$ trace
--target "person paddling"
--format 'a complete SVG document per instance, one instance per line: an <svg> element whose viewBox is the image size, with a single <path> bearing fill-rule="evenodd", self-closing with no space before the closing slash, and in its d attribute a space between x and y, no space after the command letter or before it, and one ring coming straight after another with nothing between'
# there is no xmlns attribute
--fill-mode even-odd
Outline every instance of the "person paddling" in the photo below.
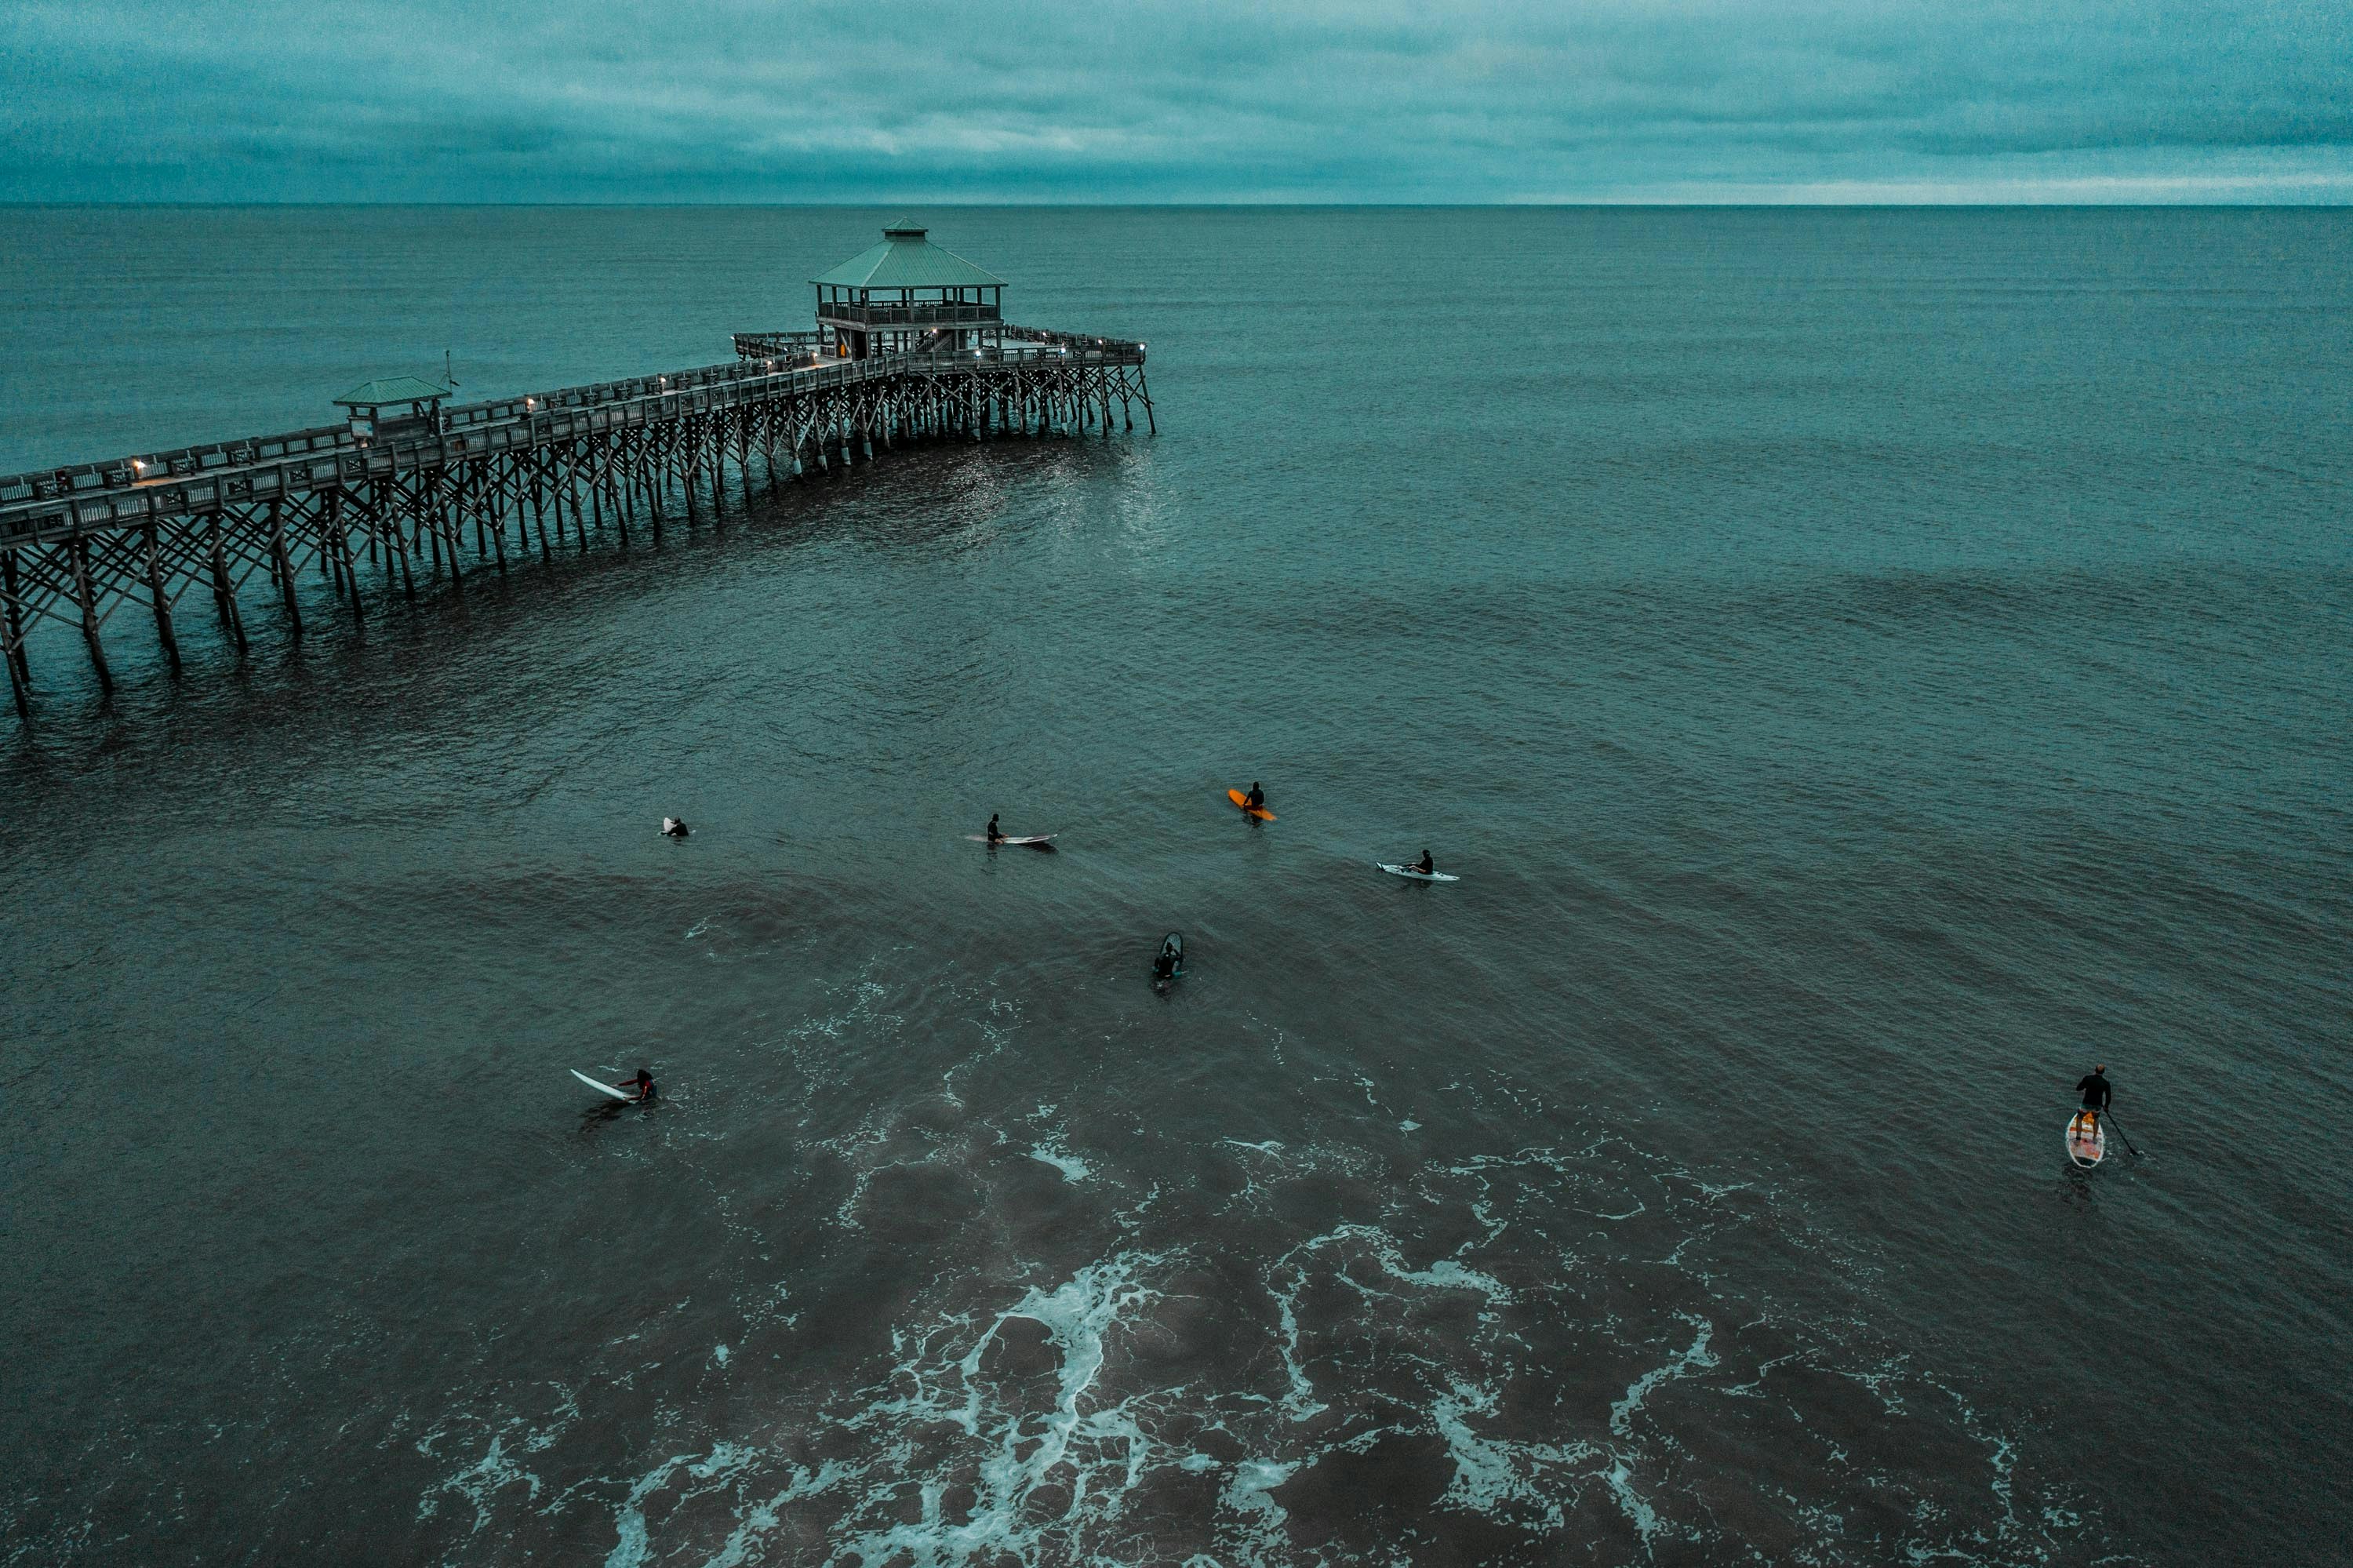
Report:
<svg viewBox="0 0 2353 1568"><path fill-rule="evenodd" d="M2107 1108L2112 1097L2112 1086L2105 1075L2105 1065L2097 1065L2091 1075L2080 1080L2076 1087L2081 1097L2083 1109L2079 1115L2085 1137L2094 1136L2097 1133L2100 1115Z"/></svg>
<svg viewBox="0 0 2353 1568"><path fill-rule="evenodd" d="M1251 810L1264 810L1265 796L1261 785L1255 780L1245 797L1245 808Z"/></svg>
<svg viewBox="0 0 2353 1568"><path fill-rule="evenodd" d="M1419 861L1411 868L1424 875L1434 874L1434 861L1430 852L1425 848Z"/></svg>

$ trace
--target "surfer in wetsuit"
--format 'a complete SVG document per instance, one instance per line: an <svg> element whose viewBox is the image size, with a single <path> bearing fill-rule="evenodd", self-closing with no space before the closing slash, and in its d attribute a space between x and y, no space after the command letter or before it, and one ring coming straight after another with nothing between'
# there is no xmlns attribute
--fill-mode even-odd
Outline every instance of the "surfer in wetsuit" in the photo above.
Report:
<svg viewBox="0 0 2353 1568"><path fill-rule="evenodd" d="M650 1101L659 1097L658 1086L649 1070L640 1065L630 1084L638 1090L636 1097L639 1102Z"/></svg>
<svg viewBox="0 0 2353 1568"><path fill-rule="evenodd" d="M1265 797L1260 782L1254 781L1245 798L1245 809L1255 810L1263 809Z"/></svg>
<svg viewBox="0 0 2353 1568"><path fill-rule="evenodd" d="M1165 983L1174 979L1177 962L1177 953L1175 948L1164 940L1164 945L1155 957L1153 972L1155 980Z"/></svg>
<svg viewBox="0 0 2353 1568"><path fill-rule="evenodd" d="M687 838L691 832L688 826L681 818L665 818L662 831L665 836L680 839Z"/></svg>
<svg viewBox="0 0 2353 1568"><path fill-rule="evenodd" d="M2076 1086L2082 1100L2083 1108L2080 1116L2086 1136L2097 1132L2099 1117L2107 1107L2112 1097L2112 1086L2105 1075L2105 1065L2094 1066L2093 1074L2083 1078Z"/></svg>
<svg viewBox="0 0 2353 1568"><path fill-rule="evenodd" d="M1434 862L1430 852L1425 849L1419 862L1411 868L1424 875L1434 874Z"/></svg>
<svg viewBox="0 0 2353 1568"><path fill-rule="evenodd" d="M998 825L999 814L993 813L987 823L985 835L987 842L993 844L1002 841L1005 836L1001 832Z"/></svg>

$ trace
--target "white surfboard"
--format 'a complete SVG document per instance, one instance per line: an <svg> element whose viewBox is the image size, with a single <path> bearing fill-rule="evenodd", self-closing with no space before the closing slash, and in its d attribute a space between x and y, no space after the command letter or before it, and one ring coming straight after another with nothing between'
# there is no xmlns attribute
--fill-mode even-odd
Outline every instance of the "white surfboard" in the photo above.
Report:
<svg viewBox="0 0 2353 1568"><path fill-rule="evenodd" d="M1453 883L1461 880L1459 876L1441 873L1424 873L1414 867L1385 863L1375 863L1377 868L1391 874L1419 881L1440 883Z"/></svg>
<svg viewBox="0 0 2353 1568"><path fill-rule="evenodd" d="M617 1100L628 1101L635 1097L613 1086L592 1078L575 1070L572 1070L573 1075L584 1083Z"/></svg>
<svg viewBox="0 0 2353 1568"><path fill-rule="evenodd" d="M2087 1168L2094 1166L2105 1157L2105 1119L2095 1122L2088 1134L2084 1128L2084 1113L2079 1111L2068 1122L2066 1133L2066 1148L2071 1160L2077 1167Z"/></svg>
<svg viewBox="0 0 2353 1568"><path fill-rule="evenodd" d="M1059 835L1055 834L1019 836L1001 836L992 842L999 845L1013 846L1024 846L1044 844ZM986 834L964 836L972 842L991 842Z"/></svg>

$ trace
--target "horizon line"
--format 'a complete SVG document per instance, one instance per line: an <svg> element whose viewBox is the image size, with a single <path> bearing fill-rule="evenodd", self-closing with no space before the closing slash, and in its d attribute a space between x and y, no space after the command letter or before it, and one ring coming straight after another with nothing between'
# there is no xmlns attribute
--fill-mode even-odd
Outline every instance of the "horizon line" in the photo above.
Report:
<svg viewBox="0 0 2353 1568"><path fill-rule="evenodd" d="M2185 197L2177 199L1902 199L1867 200L1725 198L1448 201L1235 198L1221 200L1038 200L943 199L901 196L852 200L383 200L364 198L321 200L0 199L0 211L43 208L190 210L280 208L521 208L695 209L746 208L845 210L902 206L954 209L1120 210L1285 209L1368 210L2173 210L2200 208L2240 210L2353 210L2353 196L2332 196L2325 199Z"/></svg>

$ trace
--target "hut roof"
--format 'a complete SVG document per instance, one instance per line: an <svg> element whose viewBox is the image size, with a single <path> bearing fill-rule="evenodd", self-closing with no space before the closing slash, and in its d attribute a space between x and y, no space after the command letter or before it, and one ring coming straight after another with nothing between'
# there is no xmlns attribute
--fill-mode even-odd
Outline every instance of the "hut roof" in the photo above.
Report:
<svg viewBox="0 0 2353 1568"><path fill-rule="evenodd" d="M341 407L373 407L430 401L451 397L451 389L411 376L368 380L332 401Z"/></svg>

